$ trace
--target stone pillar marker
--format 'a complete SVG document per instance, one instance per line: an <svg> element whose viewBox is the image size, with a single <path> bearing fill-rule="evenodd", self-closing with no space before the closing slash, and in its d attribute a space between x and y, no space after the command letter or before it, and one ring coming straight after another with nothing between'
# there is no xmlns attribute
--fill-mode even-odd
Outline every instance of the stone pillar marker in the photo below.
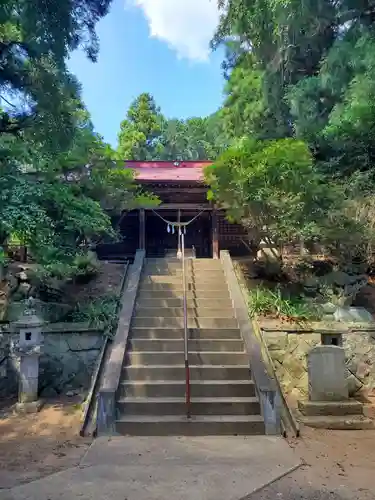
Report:
<svg viewBox="0 0 375 500"><path fill-rule="evenodd" d="M32 299L29 299L26 309L20 319L13 324L16 335L13 346L14 352L20 357L19 393L17 406L17 410L25 412L38 412L42 404L38 398L39 357L41 353L42 339L42 331L43 321L37 316L32 308Z"/></svg>
<svg viewBox="0 0 375 500"><path fill-rule="evenodd" d="M348 386L346 378L345 353L344 348L334 345L318 345L311 350L308 354L309 401L343 401L349 399Z"/></svg>

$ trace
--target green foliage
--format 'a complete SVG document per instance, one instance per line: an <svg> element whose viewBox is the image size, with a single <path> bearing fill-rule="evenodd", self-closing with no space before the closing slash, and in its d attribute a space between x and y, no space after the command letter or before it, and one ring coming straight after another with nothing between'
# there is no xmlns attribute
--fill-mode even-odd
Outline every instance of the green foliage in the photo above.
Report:
<svg viewBox="0 0 375 500"><path fill-rule="evenodd" d="M75 309L69 316L68 321L80 323L87 323L93 327L98 327L103 325L108 335L113 334L117 323L117 315L119 304L119 297L114 294L108 294L101 297L90 301L90 302L77 304Z"/></svg>
<svg viewBox="0 0 375 500"><path fill-rule="evenodd" d="M201 160L214 159L222 147L220 143L220 136L221 130L218 128L222 125L214 114L206 118L190 118L184 121L175 119L165 120L163 130L160 139L162 146L160 158L164 160Z"/></svg>
<svg viewBox="0 0 375 500"><path fill-rule="evenodd" d="M77 254L73 260L72 269L72 276L75 281L80 283L89 281L98 274L100 265L98 260L93 252L88 252L84 254Z"/></svg>
<svg viewBox="0 0 375 500"><path fill-rule="evenodd" d="M301 236L312 239L321 235L322 224L328 217L328 212L332 209L335 193L324 184L324 179L314 168L312 158L307 146L303 142L292 139L257 141L250 139L243 139L229 149L211 166L206 169L206 180L210 186L209 197L217 202L224 208L231 219L244 225L248 230L254 240L259 242L260 238L265 235L278 245L292 241Z"/></svg>
<svg viewBox="0 0 375 500"><path fill-rule="evenodd" d="M90 59L95 60L98 52L98 42L94 26L108 11L111 0L73 0L68 2L31 0L7 0L0 5L0 92L2 100L0 114L0 244L16 236L20 243L28 246L30 256L45 269L46 279L65 279L77 273L82 274L85 267L82 262L77 268L77 262L90 243L106 235L116 237L111 225L110 211L120 212L146 202L155 203L156 199L141 192L135 185L132 173L116 165L114 152L95 131L88 113L80 99L78 82L66 69L66 59L70 52L79 47L83 48Z"/></svg>
<svg viewBox="0 0 375 500"><path fill-rule="evenodd" d="M63 150L56 151L54 155L44 149L42 144L27 131L22 137L13 137L3 142L4 148L0 157L0 243L5 241L12 235L16 235L23 244L28 246L30 255L40 264L45 265L60 262L64 265L69 262L72 266L75 255L80 253L82 245L87 247L92 243L104 236L117 237L111 225L110 213L117 212L143 205L155 206L158 202L156 198L140 191L135 184L133 172L122 168L114 162L114 153L111 149L94 130L89 115L79 101L72 112L74 127L73 140L69 147Z"/></svg>
<svg viewBox="0 0 375 500"><path fill-rule="evenodd" d="M228 137L232 139L244 136L259 137L267 137L268 132L267 115L267 111L263 93L263 80L264 72L258 68L252 54L248 54L243 57L241 65L235 67L225 87L226 98L224 106L220 112L220 117L223 123L224 128Z"/></svg>
<svg viewBox="0 0 375 500"><path fill-rule="evenodd" d="M7 262L8 260L5 252L2 246L0 246L0 266L3 266L8 263Z"/></svg>
<svg viewBox="0 0 375 500"><path fill-rule="evenodd" d="M99 271L99 263L92 252L81 252L71 255L70 258L61 252L59 254L55 249L51 249L44 257L44 261L35 267L33 271L28 271L29 278L33 289L33 295L46 301L61 300L64 293L64 287L68 282L81 283L87 283L97 275Z"/></svg>
<svg viewBox="0 0 375 500"><path fill-rule="evenodd" d="M119 160L167 160L171 161L178 160L199 160L214 159L223 148L223 138L222 125L218 113L205 118L194 117L186 120L174 119L168 119L163 116L160 109L156 104L151 94L143 93L132 103L127 113L127 117L121 124L121 128L118 138L118 146L116 155Z"/></svg>
<svg viewBox="0 0 375 500"><path fill-rule="evenodd" d="M218 0L223 14L213 41L214 48L223 43L227 50L224 66L229 79L226 89L227 99L221 113L230 137L237 138L244 135L259 138L276 138L294 136L307 142L320 169L331 178L346 177L354 172L372 170L374 163L374 69L374 35L375 7L373 1L365 2L318 0L231 0Z"/></svg>
<svg viewBox="0 0 375 500"><path fill-rule="evenodd" d="M283 319L298 320L318 320L322 313L319 308L310 300L303 296L289 296L279 287L273 290L260 286L249 291L248 301L249 313L251 317L255 317L259 315L264 316L270 316Z"/></svg>
<svg viewBox="0 0 375 500"><path fill-rule="evenodd" d="M95 31L95 25L108 11L111 0L74 0L67 2L53 0L46 2L38 0L3 0L0 6L0 90L4 108L0 112L0 133L18 134L26 128L33 127L33 133L52 148L62 145L66 146L70 140L72 127L69 105L69 99L78 94L79 86L75 79L67 72L65 61L70 51L80 47L84 48L89 58L95 61L98 50L98 41Z"/></svg>
<svg viewBox="0 0 375 500"><path fill-rule="evenodd" d="M127 117L120 125L121 129L118 138L119 142L117 152L118 158L124 160L150 160L158 158L161 148L160 144L158 139L161 133L163 119L159 108L157 107L153 97L147 93L143 93L136 99L132 103L127 113Z"/></svg>

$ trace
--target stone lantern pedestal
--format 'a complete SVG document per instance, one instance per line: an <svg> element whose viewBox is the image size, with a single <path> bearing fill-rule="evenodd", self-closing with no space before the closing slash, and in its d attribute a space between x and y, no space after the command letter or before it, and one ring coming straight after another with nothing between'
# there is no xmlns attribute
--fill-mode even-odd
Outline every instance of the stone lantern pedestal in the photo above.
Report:
<svg viewBox="0 0 375 500"><path fill-rule="evenodd" d="M22 317L14 324L15 336L13 346L13 351L19 358L19 387L18 402L16 406L18 411L27 412L38 412L42 404L38 397L39 360L41 352L42 342L42 331L43 321L37 317L29 302L29 307L24 313Z"/></svg>

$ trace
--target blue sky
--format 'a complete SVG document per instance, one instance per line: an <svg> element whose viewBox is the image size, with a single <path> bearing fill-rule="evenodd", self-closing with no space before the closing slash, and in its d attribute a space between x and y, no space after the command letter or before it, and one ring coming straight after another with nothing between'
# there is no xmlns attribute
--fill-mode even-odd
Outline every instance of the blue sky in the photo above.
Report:
<svg viewBox="0 0 375 500"><path fill-rule="evenodd" d="M220 66L223 54L219 52L212 55L207 47L218 19L216 0L114 0L110 13L99 23L97 30L100 40L100 49L99 58L96 64L90 62L85 55L77 51L71 57L69 63L70 70L77 75L83 87L83 98L90 112L97 131L104 136L105 140L115 146L120 123L124 117L131 101L142 92L150 92L166 116L184 118L191 116L204 116L215 111L222 101L223 78Z"/></svg>

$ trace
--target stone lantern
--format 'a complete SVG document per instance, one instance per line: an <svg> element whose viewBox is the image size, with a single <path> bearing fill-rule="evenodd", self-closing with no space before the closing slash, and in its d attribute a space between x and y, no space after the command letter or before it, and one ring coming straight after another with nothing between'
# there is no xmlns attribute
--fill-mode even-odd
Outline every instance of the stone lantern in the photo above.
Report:
<svg viewBox="0 0 375 500"><path fill-rule="evenodd" d="M13 325L15 333L13 348L14 353L19 357L19 394L18 398L17 409L21 411L34 412L40 409L41 403L38 398L39 356L40 358L42 343L42 327L44 323L35 313L35 311L32 307L34 301L30 298L27 302L27 306L22 316Z"/></svg>

